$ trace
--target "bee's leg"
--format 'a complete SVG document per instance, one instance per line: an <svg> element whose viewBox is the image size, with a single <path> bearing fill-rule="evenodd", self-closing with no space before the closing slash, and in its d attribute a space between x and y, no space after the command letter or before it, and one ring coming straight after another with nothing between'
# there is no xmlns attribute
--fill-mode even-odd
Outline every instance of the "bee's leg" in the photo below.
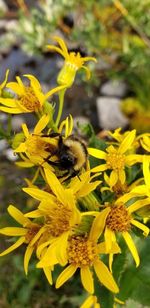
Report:
<svg viewBox="0 0 150 308"><path fill-rule="evenodd" d="M78 175L79 171L75 171L74 168L72 171L71 169L71 174L63 181L67 181L76 176L78 176L79 180L81 181ZM68 171L68 173L69 173L69 172ZM66 173L66 175L67 175L67 174Z"/></svg>
<svg viewBox="0 0 150 308"><path fill-rule="evenodd" d="M62 174L63 175L58 176L58 179L60 179L68 175L69 173L68 169L67 171ZM68 179L68 178L67 177L67 179Z"/></svg>

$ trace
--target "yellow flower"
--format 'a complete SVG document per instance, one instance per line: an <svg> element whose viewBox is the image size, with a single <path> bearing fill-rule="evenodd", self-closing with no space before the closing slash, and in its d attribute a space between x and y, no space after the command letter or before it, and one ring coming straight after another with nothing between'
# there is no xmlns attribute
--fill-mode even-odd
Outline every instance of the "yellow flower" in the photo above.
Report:
<svg viewBox="0 0 150 308"><path fill-rule="evenodd" d="M150 176L150 156L143 155L143 171L145 184L139 185L133 188L130 192L119 198L119 201L124 203L129 201L136 197L137 198L139 198L139 200L137 204L136 210L140 209L141 207L145 207L145 206L150 204L150 180L149 182ZM147 198L144 198L145 197Z"/></svg>
<svg viewBox="0 0 150 308"><path fill-rule="evenodd" d="M25 123L22 126L25 141L21 143L20 144L14 151L15 153L19 153L19 154L23 153L27 156L21 155L22 159L23 158L24 162L17 162L17 165L24 167L30 167L35 165L39 165L43 163L44 163L44 159L48 157L51 151L57 146L57 142L54 138L42 136L42 130L46 127L49 122L49 115L43 115L36 125L33 131L33 133L29 133L29 131Z"/></svg>
<svg viewBox="0 0 150 308"><path fill-rule="evenodd" d="M27 247L24 258L24 266L25 272L27 275L28 269L28 264L33 252L35 249L37 240L38 240L40 236L43 231L43 226L40 225L36 223L31 222L27 217L25 217L23 213L12 205L11 204L8 208L8 210L9 214L23 227L9 227L1 228L0 230L0 234L3 234L9 236L19 236L19 238L16 242L16 243L11 246L3 252L0 255L1 256L3 256L11 252L20 246L24 243L27 244ZM36 240L35 242L35 238L36 236Z"/></svg>
<svg viewBox="0 0 150 308"><path fill-rule="evenodd" d="M78 268L80 269L81 282L86 291L93 295L94 292L94 281L92 273L93 268L100 282L107 288L111 291L115 293L119 292L118 286L116 284L111 273L109 271L106 265L100 260L99 255L106 252L104 248L104 243L98 243L98 239L101 235L103 231L103 228L105 224L106 217L109 213L109 209L105 209L100 213L98 215L94 220L92 224L91 229L88 236L86 235L81 235L81 236L74 234L68 238L68 242L66 254L66 260L65 264L70 263L59 276L56 282L56 288L61 287L67 280L71 278ZM52 254L49 260L45 253L44 256L39 263L38 267L43 267L49 266L52 260ZM111 247L110 252L115 253L121 252L120 251L117 245ZM59 263L57 256L55 255L56 261L55 262Z"/></svg>
<svg viewBox="0 0 150 308"><path fill-rule="evenodd" d="M28 78L30 82L29 86L24 85L20 77L16 77L17 82L10 82L6 84L6 87L12 89L16 95L18 97L10 98L0 98L0 104L3 106L0 106L0 110L5 112L8 113L15 114L33 112L37 112L42 110L44 104L49 97L55 93L63 89L65 87L61 86L57 87L49 91L48 93L44 94L42 91L41 86L38 80L32 75L23 75Z"/></svg>
<svg viewBox="0 0 150 308"><path fill-rule="evenodd" d="M66 249L68 237L72 232L75 227L80 223L81 219L81 215L79 211L76 207L76 200L72 190L70 189L65 189L54 174L45 168L45 173L46 179L50 188L50 192L45 191L35 188L24 188L23 190L37 200L41 201L39 205L37 210L27 213L26 216L34 218L43 217L45 222L44 224L47 229L48 234L48 238L41 248L40 253L38 249L38 255L40 255L44 248L49 246L54 242L56 250L59 250L60 263L63 264L66 253ZM44 257L49 254L49 247L44 255Z"/></svg>
<svg viewBox="0 0 150 308"><path fill-rule="evenodd" d="M6 72L4 81L0 84L0 97L2 94L2 92L6 85L8 77L9 71L8 69Z"/></svg>
<svg viewBox="0 0 150 308"><path fill-rule="evenodd" d="M117 197L119 197L125 194L126 193L130 192L135 187L143 181L143 178L140 178L132 183L133 184L128 185L126 182L122 184L119 179L114 185L114 183L110 181L112 181L112 177L111 179L105 172L104 175L104 179L106 183L109 186L104 186L101 188L101 192L108 191L114 192Z"/></svg>
<svg viewBox="0 0 150 308"><path fill-rule="evenodd" d="M139 201L134 202L133 204L127 207L122 203L121 202L122 197L121 199L120 197L116 202L116 203L108 207L110 211L109 212L106 219L106 223L104 233L105 242L106 246L106 251L110 251L112 244L116 243L117 239L116 236L117 234L121 234L125 241L135 261L137 267L139 265L140 261L138 253L134 243L130 234L132 230L132 226L136 227L141 230L146 237L149 233L149 228L134 218L133 213L138 209L144 206L144 205L143 201L139 202Z"/></svg>
<svg viewBox="0 0 150 308"><path fill-rule="evenodd" d="M107 147L106 152L103 151L98 149L90 148L88 150L89 154L93 156L102 160L105 160L105 163L102 163L102 164L91 169L91 172L99 172L107 170L112 170L110 176L110 178L111 186L116 184L118 180L123 184L124 184L126 179L125 166L129 167L133 165L138 162L142 162L143 160L143 156L141 155L128 153L132 148L133 143L134 143L136 132L137 131L133 130L125 137L118 147L114 147L113 145Z"/></svg>
<svg viewBox="0 0 150 308"><path fill-rule="evenodd" d="M77 71L82 68L83 69L86 71L87 77L89 80L90 76L90 70L85 66L83 64L88 61L93 60L91 61L96 61L96 59L92 57L82 57L78 51L78 53L72 52L68 52L67 46L66 45L62 38L55 36L54 35L54 40L58 43L60 47L52 46L54 45L49 45L47 46L49 50L55 51L62 55L64 57L65 61L64 65L59 74L57 80L59 85L64 85L67 87L65 88L71 87L72 83L73 84Z"/></svg>

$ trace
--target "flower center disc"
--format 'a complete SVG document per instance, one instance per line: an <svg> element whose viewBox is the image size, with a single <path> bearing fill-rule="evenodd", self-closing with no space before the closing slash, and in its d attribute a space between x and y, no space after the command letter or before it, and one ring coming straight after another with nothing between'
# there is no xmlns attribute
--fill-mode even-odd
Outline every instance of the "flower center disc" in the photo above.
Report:
<svg viewBox="0 0 150 308"><path fill-rule="evenodd" d="M25 87L25 94L20 97L21 105L22 105L28 110L32 112L32 111L36 111L40 109L41 107L40 103L35 94L32 88L30 87Z"/></svg>
<svg viewBox="0 0 150 308"><path fill-rule="evenodd" d="M107 218L106 223L107 227L113 231L121 232L126 231L128 231L130 229L131 225L130 226L131 217L124 205L120 204L122 205L117 205L112 207L110 212Z"/></svg>
<svg viewBox="0 0 150 308"><path fill-rule="evenodd" d="M72 211L68 209L68 208L61 204L57 204L57 205L54 209L54 206L49 212L46 218L46 223L48 227L48 231L52 236L57 237L63 233L64 232L69 230L70 228L70 221L72 213Z"/></svg>
<svg viewBox="0 0 150 308"><path fill-rule="evenodd" d="M95 260L96 259L98 258L97 251L97 245L94 243L90 241L85 237L78 236L74 236L69 240L68 255L69 259L69 263L71 263L80 267L88 265L91 266Z"/></svg>
<svg viewBox="0 0 150 308"><path fill-rule="evenodd" d="M124 169L125 163L125 156L121 154L115 153L109 153L111 154L107 154L107 161L106 159L107 167L110 169L119 170Z"/></svg>

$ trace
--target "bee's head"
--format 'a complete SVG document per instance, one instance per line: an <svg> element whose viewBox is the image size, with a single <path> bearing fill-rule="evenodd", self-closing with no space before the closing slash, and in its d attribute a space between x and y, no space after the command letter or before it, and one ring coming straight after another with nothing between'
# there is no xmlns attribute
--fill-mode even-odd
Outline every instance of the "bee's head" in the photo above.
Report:
<svg viewBox="0 0 150 308"><path fill-rule="evenodd" d="M76 159L73 155L70 154L72 153L65 152L63 153L61 153L60 159L62 168L67 169L72 168L74 166Z"/></svg>

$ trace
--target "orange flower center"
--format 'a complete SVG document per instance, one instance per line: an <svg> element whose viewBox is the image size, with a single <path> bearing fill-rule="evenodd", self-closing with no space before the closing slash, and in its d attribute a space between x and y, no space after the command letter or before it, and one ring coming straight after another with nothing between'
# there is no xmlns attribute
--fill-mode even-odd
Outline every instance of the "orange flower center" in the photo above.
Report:
<svg viewBox="0 0 150 308"><path fill-rule="evenodd" d="M108 154L107 155L106 162L108 169L120 170L124 169L125 163L125 155L118 153L110 153Z"/></svg>
<svg viewBox="0 0 150 308"><path fill-rule="evenodd" d="M48 227L48 231L52 236L57 237L63 233L63 232L67 231L71 228L70 224L70 220L72 215L72 211L68 209L69 208L60 203L57 203L55 208L49 209L49 212L47 216L46 217L46 223Z"/></svg>
<svg viewBox="0 0 150 308"><path fill-rule="evenodd" d="M19 99L21 103L21 105L22 105L30 112L39 110L41 107L41 105L32 88L30 87L24 87L25 91L24 95L22 95Z"/></svg>
<svg viewBox="0 0 150 308"><path fill-rule="evenodd" d="M72 236L69 241L68 254L69 263L71 263L75 265L80 267L83 266L89 266L93 265L94 261L98 258L98 254L97 245L93 242L92 242L85 237L77 236Z"/></svg>
<svg viewBox="0 0 150 308"><path fill-rule="evenodd" d="M118 205L112 206L111 210L107 218L106 223L107 227L113 231L123 232L124 231L129 231L131 227L130 221L131 223L131 217L127 210L123 204Z"/></svg>

